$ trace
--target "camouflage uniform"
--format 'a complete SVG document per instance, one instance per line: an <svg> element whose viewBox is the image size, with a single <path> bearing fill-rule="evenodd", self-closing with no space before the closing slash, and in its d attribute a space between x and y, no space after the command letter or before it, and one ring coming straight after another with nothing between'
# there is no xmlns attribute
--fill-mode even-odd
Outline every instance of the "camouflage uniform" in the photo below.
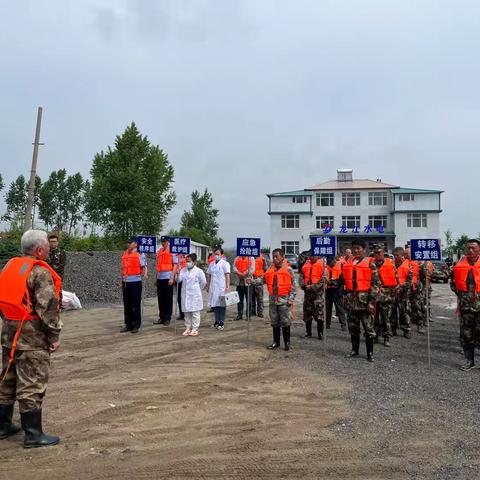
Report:
<svg viewBox="0 0 480 480"><path fill-rule="evenodd" d="M264 277L257 277L254 275L252 287L253 288L252 303L252 307L251 314L259 317L263 317L264 303ZM268 269L267 263L264 257L262 255L263 261L263 270L264 272Z"/></svg>
<svg viewBox="0 0 480 480"><path fill-rule="evenodd" d="M299 280L300 286L304 292L303 313L303 317L306 327L307 336L311 336L312 332L312 323L313 321L317 322L317 331L319 339L323 337L324 307L325 303L324 292L324 281L323 279L315 284L307 287L303 272L300 273Z"/></svg>
<svg viewBox="0 0 480 480"><path fill-rule="evenodd" d="M408 336L411 329L411 321L410 298L410 293L412 286L413 273L411 268L411 266L405 282L399 289L397 293L396 306L394 306L394 313L392 321L392 332L395 336L397 327L398 326L403 330L404 334ZM396 269L402 264L396 265Z"/></svg>
<svg viewBox="0 0 480 480"><path fill-rule="evenodd" d="M392 325L391 325L393 313L395 306L396 297L398 289L397 287L386 287L381 284L379 290L378 290L375 314L375 330L377 336L382 336L387 341L392 335ZM384 262L375 262L376 267L380 269ZM397 285L399 284L398 274L395 267L394 266ZM381 283L381 276L380 281Z"/></svg>
<svg viewBox="0 0 480 480"><path fill-rule="evenodd" d="M56 273L63 279L66 262L66 253L58 248L54 250L49 250L49 256L47 262Z"/></svg>
<svg viewBox="0 0 480 480"><path fill-rule="evenodd" d="M34 266L30 274L27 283L32 306L31 314L41 317L24 322L18 339L13 361L5 380L0 383L0 405L11 405L18 399L20 412L24 413L41 409L42 401L45 394L48 381L50 361L49 347L59 340L59 336L62 325L58 311L58 303L52 278L50 272L41 266ZM8 363L11 346L19 325L19 321L14 321L4 318L1 335L2 355L2 363L4 370Z"/></svg>
<svg viewBox="0 0 480 480"><path fill-rule="evenodd" d="M411 319L412 323L416 324L420 332L426 324L426 304L425 297L426 275L426 269L424 264L421 264L419 271L419 277L416 285L412 285L410 296Z"/></svg>

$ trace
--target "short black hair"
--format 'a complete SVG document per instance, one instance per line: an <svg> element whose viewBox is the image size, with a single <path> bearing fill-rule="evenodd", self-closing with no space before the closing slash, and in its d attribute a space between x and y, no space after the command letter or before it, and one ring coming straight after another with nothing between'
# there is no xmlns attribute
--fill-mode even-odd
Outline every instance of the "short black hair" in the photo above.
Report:
<svg viewBox="0 0 480 480"><path fill-rule="evenodd" d="M396 247L395 249L394 247L393 253L400 253L402 256L404 253L404 248L400 247Z"/></svg>
<svg viewBox="0 0 480 480"><path fill-rule="evenodd" d="M469 243L478 243L476 244L480 245L480 240L475 238L471 239L470 239L466 242Z"/></svg>
<svg viewBox="0 0 480 480"><path fill-rule="evenodd" d="M354 239L351 244L353 246L351 247L358 246L359 246L363 248L364 249L366 249L367 245L366 241L360 238L358 239Z"/></svg>
<svg viewBox="0 0 480 480"><path fill-rule="evenodd" d="M221 255L222 254L223 256L224 252L223 248L219 247L215 249L215 253L216 251L220 251Z"/></svg>
<svg viewBox="0 0 480 480"><path fill-rule="evenodd" d="M187 259L191 259L194 262L198 261L197 260L197 255L195 253L191 253L186 256Z"/></svg>
<svg viewBox="0 0 480 480"><path fill-rule="evenodd" d="M57 239L59 239L59 235L55 233L52 233L48 235L48 240L55 239L59 240Z"/></svg>
<svg viewBox="0 0 480 480"><path fill-rule="evenodd" d="M272 252L272 258L275 252L278 252L279 253L281 257L285 257L285 254L283 249L279 248L275 248Z"/></svg>

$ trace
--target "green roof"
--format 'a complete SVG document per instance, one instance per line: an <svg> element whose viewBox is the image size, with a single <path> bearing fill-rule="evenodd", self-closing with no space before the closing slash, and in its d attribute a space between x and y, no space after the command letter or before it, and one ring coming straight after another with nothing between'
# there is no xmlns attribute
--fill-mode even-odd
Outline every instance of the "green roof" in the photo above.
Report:
<svg viewBox="0 0 480 480"><path fill-rule="evenodd" d="M443 193L443 191L437 190L422 189L404 188L398 188L394 189L391 189L392 193L397 193L401 194L406 193L414 193L412 194L419 193L417 194L426 193Z"/></svg>
<svg viewBox="0 0 480 480"><path fill-rule="evenodd" d="M312 196L313 194L314 193L308 191L302 190L299 190L295 191L285 192L273 193L267 194L267 197L279 197L298 196Z"/></svg>

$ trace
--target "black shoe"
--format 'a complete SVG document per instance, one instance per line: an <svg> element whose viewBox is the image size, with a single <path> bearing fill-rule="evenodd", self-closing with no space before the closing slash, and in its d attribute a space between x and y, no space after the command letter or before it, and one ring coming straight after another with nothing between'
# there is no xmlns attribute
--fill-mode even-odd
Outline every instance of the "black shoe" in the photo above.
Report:
<svg viewBox="0 0 480 480"><path fill-rule="evenodd" d="M284 346L285 351L289 351L290 349L290 343L288 342L286 343L285 344L285 348Z"/></svg>
<svg viewBox="0 0 480 480"><path fill-rule="evenodd" d="M423 326L419 326L417 330L418 333L421 334L425 334L425 330Z"/></svg>
<svg viewBox="0 0 480 480"><path fill-rule="evenodd" d="M27 412L21 414L21 421L23 430L25 431L24 448L32 448L50 446L58 444L61 439L57 436L51 436L43 433L42 426L42 410L37 410L33 411Z"/></svg>
<svg viewBox="0 0 480 480"><path fill-rule="evenodd" d="M130 331L132 332L130 333L135 334L139 332L139 329L137 328L135 328Z"/></svg>
<svg viewBox="0 0 480 480"><path fill-rule="evenodd" d="M271 345L267 346L267 350L268 349L272 350L280 347L280 344L275 342L275 340Z"/></svg>
<svg viewBox="0 0 480 480"><path fill-rule="evenodd" d="M346 358L354 358L359 356L359 352L358 351L352 350L347 356L346 354Z"/></svg>
<svg viewBox="0 0 480 480"><path fill-rule="evenodd" d="M341 331L347 331L347 326L345 325L341 325Z"/></svg>
<svg viewBox="0 0 480 480"><path fill-rule="evenodd" d="M126 326L124 326L120 331L120 333L125 333L131 331L131 329Z"/></svg>
<svg viewBox="0 0 480 480"><path fill-rule="evenodd" d="M387 347L391 347L391 345L388 338L384 338L384 346Z"/></svg>
<svg viewBox="0 0 480 480"><path fill-rule="evenodd" d="M168 326L169 326L171 322L170 320L166 320L166 321L161 322L161 325Z"/></svg>
<svg viewBox="0 0 480 480"><path fill-rule="evenodd" d="M403 336L405 337L403 338L409 339L411 338L411 334L410 331L404 331Z"/></svg>
<svg viewBox="0 0 480 480"><path fill-rule="evenodd" d="M319 340L323 340L323 333L318 333L318 338Z"/></svg>
<svg viewBox="0 0 480 480"><path fill-rule="evenodd" d="M285 351L289 351L290 349L290 328L289 326L287 327L283 327L282 329L283 337L284 341Z"/></svg>
<svg viewBox="0 0 480 480"><path fill-rule="evenodd" d="M392 336L397 336L397 331L398 330L394 329L392 331Z"/></svg>
<svg viewBox="0 0 480 480"><path fill-rule="evenodd" d="M372 362L373 362L374 358L373 359L374 342L374 338L366 338L365 341L367 353L367 361Z"/></svg>
<svg viewBox="0 0 480 480"><path fill-rule="evenodd" d="M236 321L241 320L243 319L243 315L237 315L235 319Z"/></svg>
<svg viewBox="0 0 480 480"><path fill-rule="evenodd" d="M256 315L258 316L256 317L260 318L264 318L263 313L260 313Z"/></svg>
<svg viewBox="0 0 480 480"><path fill-rule="evenodd" d="M311 338L312 336L312 334L311 333L307 333L303 335L302 338Z"/></svg>
<svg viewBox="0 0 480 480"><path fill-rule="evenodd" d="M329 323L326 324L326 329L330 329L331 328L331 324Z"/></svg>
<svg viewBox="0 0 480 480"><path fill-rule="evenodd" d="M14 435L21 431L21 427L12 423L12 419L13 415L14 405L0 405L0 439L4 439Z"/></svg>
<svg viewBox="0 0 480 480"><path fill-rule="evenodd" d="M163 325L163 320L159 318L158 320L154 320L152 323L155 325Z"/></svg>
<svg viewBox="0 0 480 480"><path fill-rule="evenodd" d="M460 367L462 371L468 371L472 370L475 366L474 361L474 347L464 347L464 352L466 363Z"/></svg>
<svg viewBox="0 0 480 480"><path fill-rule="evenodd" d="M373 362L374 360L373 354L368 354L367 357L367 361L369 362Z"/></svg>

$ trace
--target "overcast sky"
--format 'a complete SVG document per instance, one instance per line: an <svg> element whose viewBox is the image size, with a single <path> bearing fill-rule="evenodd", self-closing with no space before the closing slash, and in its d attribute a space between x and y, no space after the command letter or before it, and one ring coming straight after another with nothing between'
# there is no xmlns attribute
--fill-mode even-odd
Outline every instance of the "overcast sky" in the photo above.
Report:
<svg viewBox="0 0 480 480"><path fill-rule="evenodd" d="M301 189L335 177L337 168L354 168L354 177L378 179L406 187L443 189L442 231L449 227L456 233L477 234L480 230L480 210L478 206L478 155L480 144L479 92L480 80L480 3L476 0L87 0L68 1L62 0L0 0L0 56L1 62L0 171L8 183L21 173L28 177L37 105L44 106L39 172L42 177L59 168L88 175L94 153L109 146L132 120L155 143L165 150L175 168L178 202L169 216L168 227L177 227L182 210L188 208L191 190L209 188L220 211L221 234L230 246L236 236L260 235L269 244L268 192Z"/></svg>

